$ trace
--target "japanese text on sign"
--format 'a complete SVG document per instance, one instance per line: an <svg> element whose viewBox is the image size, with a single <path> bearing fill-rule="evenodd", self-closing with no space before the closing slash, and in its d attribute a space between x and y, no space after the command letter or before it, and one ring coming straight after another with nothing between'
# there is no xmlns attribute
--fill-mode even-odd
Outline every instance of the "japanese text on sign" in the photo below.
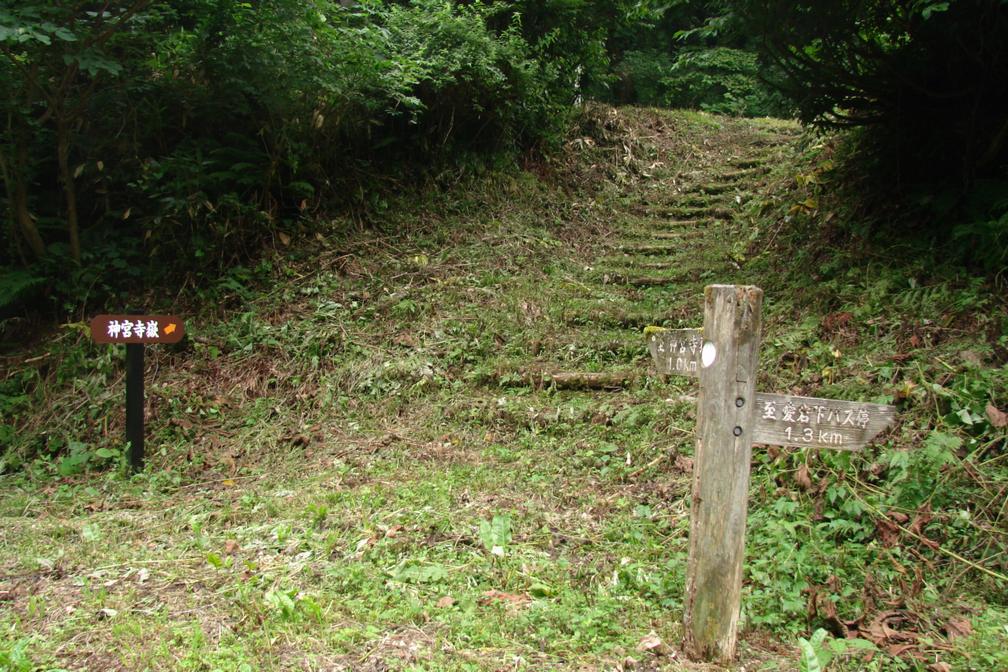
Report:
<svg viewBox="0 0 1008 672"><path fill-rule="evenodd" d="M90 326L93 339L98 343L174 343L180 341L184 335L184 324L179 317L170 315L100 315L91 320Z"/></svg>
<svg viewBox="0 0 1008 672"><path fill-rule="evenodd" d="M753 442L781 445L825 447L849 450L859 450L894 421L895 407L869 403L775 394L757 393L756 421Z"/></svg>
<svg viewBox="0 0 1008 672"><path fill-rule="evenodd" d="M652 334L649 339L649 348L656 366L660 373L669 374L673 373L693 377L699 377L699 364L703 343L699 329L675 329Z"/></svg>

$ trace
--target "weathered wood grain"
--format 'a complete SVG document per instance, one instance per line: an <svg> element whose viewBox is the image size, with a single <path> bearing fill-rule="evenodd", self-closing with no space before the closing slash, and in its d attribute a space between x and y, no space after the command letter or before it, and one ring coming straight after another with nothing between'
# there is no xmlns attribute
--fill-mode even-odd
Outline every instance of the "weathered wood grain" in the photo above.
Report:
<svg viewBox="0 0 1008 672"><path fill-rule="evenodd" d="M897 409L893 406L868 403L778 394L760 393L756 395L756 423L753 438L754 443L789 446L812 447L857 451L862 449L884 430L892 426L895 421Z"/></svg>
<svg viewBox="0 0 1008 672"><path fill-rule="evenodd" d="M713 361L701 362L696 454L694 465L684 621L685 647L691 657L726 662L734 658L741 598L741 586L755 402L755 388L761 320L762 291L755 287L712 285L705 289L704 348L710 342L717 351Z"/></svg>

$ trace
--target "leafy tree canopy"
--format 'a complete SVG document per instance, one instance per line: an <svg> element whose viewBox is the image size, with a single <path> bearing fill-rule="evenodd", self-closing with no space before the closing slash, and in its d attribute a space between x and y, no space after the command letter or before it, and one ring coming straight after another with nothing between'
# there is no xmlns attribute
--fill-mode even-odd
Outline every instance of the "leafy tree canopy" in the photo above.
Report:
<svg viewBox="0 0 1008 672"><path fill-rule="evenodd" d="M826 126L879 126L897 143L896 155L931 159L918 168L939 174L949 168L969 183L977 174L992 174L1004 163L1008 146L1008 117L1004 113L1008 95L1008 4L1002 0L955 0L947 2L924 0L843 0L836 2L785 2L781 0L743 0L736 5L750 34L754 35L770 79L795 102L802 120Z"/></svg>

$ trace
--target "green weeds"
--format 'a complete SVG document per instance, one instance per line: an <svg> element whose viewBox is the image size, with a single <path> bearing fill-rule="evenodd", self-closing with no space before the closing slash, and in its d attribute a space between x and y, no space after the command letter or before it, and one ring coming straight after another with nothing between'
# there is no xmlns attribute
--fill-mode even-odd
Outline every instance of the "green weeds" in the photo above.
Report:
<svg viewBox="0 0 1008 672"><path fill-rule="evenodd" d="M212 304L192 307L187 344L149 351L147 472L133 477L122 468L122 351L90 344L77 326L69 326L2 376L1 582L0 655L38 667L164 669L548 669L615 668L631 657L643 665L678 670L677 661L637 648L651 633L669 647L678 646L686 560L694 418L693 382L650 377L641 328L698 326L705 282L757 282L767 291L761 389L900 404L900 423L862 454L754 448L744 599L743 662L748 669L925 670L921 655L959 669L999 669L1004 652L1004 526L1006 370L1003 301L987 281L927 260L821 242L818 218L829 205L828 172L799 164L799 174L820 176L796 186L789 161L768 177L753 172L743 190L766 205L736 203L734 218L667 254L641 277L690 270L662 288L606 282L598 259L611 254L622 210L677 197L668 187L673 168L657 166L649 179L623 163L621 146L584 146L569 175L622 174L565 195L548 181L497 174L418 203L390 200L382 239L337 232L278 251L266 264L223 281ZM676 132L723 164L746 142L790 131L789 126L691 113L652 117L677 122ZM638 372L620 389L569 391L529 372ZM784 655L763 650L767 633L796 646ZM646 168L660 159L658 149L634 145ZM620 273L656 258L627 252ZM787 210L814 195L816 209ZM850 641L874 641L874 657ZM669 224L636 216L632 226Z"/></svg>

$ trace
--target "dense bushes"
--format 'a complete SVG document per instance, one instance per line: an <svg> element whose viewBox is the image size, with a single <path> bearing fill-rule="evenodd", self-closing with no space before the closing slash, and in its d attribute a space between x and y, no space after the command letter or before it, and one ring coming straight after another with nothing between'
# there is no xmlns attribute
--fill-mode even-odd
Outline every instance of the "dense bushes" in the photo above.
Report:
<svg viewBox="0 0 1008 672"><path fill-rule="evenodd" d="M578 100L594 98L649 104L698 107L737 114L768 114L776 104L756 81L753 58L733 31L726 3L692 0L661 4L620 0L495 0L490 2L286 0L131 0L110 5L82 0L54 4L40 0L0 0L0 79L11 94L0 102L0 171L9 235L0 249L0 263L19 270L0 274L0 312L43 294L66 301L57 313L88 300L102 304L123 285L134 292L141 281L162 285L165 272L210 273L259 249L263 238L326 206L369 203L375 184L398 184L450 162L465 163L475 154L547 146L559 141Z"/></svg>
<svg viewBox="0 0 1008 672"><path fill-rule="evenodd" d="M264 237L335 204L368 204L375 184L398 184L451 162L466 163L476 154L551 145L559 140L579 99L687 107L744 115L788 114L795 106L807 120L823 124L873 124L883 131L867 141L879 174L925 200L964 244L978 250L1003 250L1008 132L1001 103L1008 97L1008 8L995 0L817 4L770 1L493 0L488 2L287 0L129 0L109 5L87 1L0 0L0 79L8 94L0 102L0 205L6 214L6 241L0 247L0 272L0 311L15 309L35 296L62 297L57 312L85 301L102 302L118 288L175 272L212 272L259 249ZM982 262L996 268L1005 258L996 254Z"/></svg>
<svg viewBox="0 0 1008 672"><path fill-rule="evenodd" d="M787 100L763 81L752 45L756 37L743 29L732 3L707 0L681 0L677 2L657 4L641 3L650 8L630 30L615 30L610 40L614 79L609 97L616 102L662 106L696 108L727 114L753 116L788 115L791 107Z"/></svg>
<svg viewBox="0 0 1008 672"><path fill-rule="evenodd" d="M795 101L804 120L826 125L883 125L905 148L933 160L920 170L951 169L968 178L995 166L1008 156L1008 129L1003 106L1008 96L1008 6L1000 0L961 0L957 2L921 2L848 0L832 3L755 0L740 3L752 33L760 36L760 48L765 61L774 64L775 83Z"/></svg>
<svg viewBox="0 0 1008 672"><path fill-rule="evenodd" d="M149 277L152 258L172 259L189 271L215 267L258 246L260 237L323 201L363 197L362 185L377 177L423 171L447 155L547 143L559 137L575 94L568 72L525 38L518 23L487 7L418 0L407 5L365 1L348 8L337 2L186 0L168 3L139 0L103 13L95 2L0 4L0 76L14 95L4 101L0 145L10 236L0 255L5 264L20 261L29 268L0 280L0 307L45 288L81 299L84 293L116 285L93 266L111 254L116 276Z"/></svg>
<svg viewBox="0 0 1008 672"><path fill-rule="evenodd" d="M628 51L617 68L621 83L623 97L645 105L695 108L718 113L748 116L770 116L788 108L782 97L760 81L755 53L746 50L715 46L715 47L684 47L673 55L663 50Z"/></svg>
<svg viewBox="0 0 1008 672"><path fill-rule="evenodd" d="M1008 119L1005 114L1008 87L1008 4L1000 0L959 0L955 2L922 2L848 0L833 3L748 0L737 3L742 21L752 35L756 35L765 73L794 103L803 120L828 128L858 126L866 129L854 137L858 151L848 166L861 173L860 194L868 197L872 212L898 205L902 215L890 217L897 235L935 235L956 246L964 260L992 273L1004 268L1008 259L1005 251L1008 235Z"/></svg>

